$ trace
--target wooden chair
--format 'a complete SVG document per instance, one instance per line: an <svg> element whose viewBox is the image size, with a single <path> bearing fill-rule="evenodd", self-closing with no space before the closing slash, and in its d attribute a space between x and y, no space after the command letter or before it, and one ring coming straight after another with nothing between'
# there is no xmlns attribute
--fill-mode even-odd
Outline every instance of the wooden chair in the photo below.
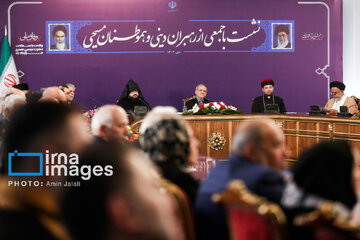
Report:
<svg viewBox="0 0 360 240"><path fill-rule="evenodd" d="M343 214L339 207L337 203L329 201L324 201L313 211L309 213L302 214L294 218L294 225L300 227L311 227L314 231L314 238L317 240L335 240L360 239L360 226L352 221Z"/></svg>
<svg viewBox="0 0 360 240"><path fill-rule="evenodd" d="M179 220L182 226L183 234L186 240L195 240L195 230L193 216L192 208L188 197L185 192L176 185L169 181L165 179L162 179L162 184L164 188L170 195L174 197L176 204L176 213Z"/></svg>
<svg viewBox="0 0 360 240"><path fill-rule="evenodd" d="M216 203L221 204L224 208L226 212L230 236L232 240L250 240L254 239L261 240L282 240L286 231L286 219L285 215L278 205L268 201L264 198L256 195L249 192L242 180L233 180L228 185L227 189L225 191L213 195L212 200Z"/></svg>
<svg viewBox="0 0 360 240"><path fill-rule="evenodd" d="M360 108L360 99L355 96L351 96L351 99L352 97L355 101L358 107L359 110Z"/></svg>
<svg viewBox="0 0 360 240"><path fill-rule="evenodd" d="M184 106L186 106L186 102L187 102L197 97L195 96L193 96L188 98L182 99L183 101ZM189 108L188 110L190 110Z"/></svg>

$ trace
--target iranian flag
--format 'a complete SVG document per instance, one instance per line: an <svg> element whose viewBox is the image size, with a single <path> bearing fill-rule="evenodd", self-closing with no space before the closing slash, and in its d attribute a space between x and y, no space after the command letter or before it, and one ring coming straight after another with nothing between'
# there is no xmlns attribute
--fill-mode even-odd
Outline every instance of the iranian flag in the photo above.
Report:
<svg viewBox="0 0 360 240"><path fill-rule="evenodd" d="M17 84L19 84L19 79L13 56L12 55L8 39L6 26L5 28L5 36L2 45L1 53L0 66L0 71L1 75L0 80L0 96L2 96L3 91Z"/></svg>

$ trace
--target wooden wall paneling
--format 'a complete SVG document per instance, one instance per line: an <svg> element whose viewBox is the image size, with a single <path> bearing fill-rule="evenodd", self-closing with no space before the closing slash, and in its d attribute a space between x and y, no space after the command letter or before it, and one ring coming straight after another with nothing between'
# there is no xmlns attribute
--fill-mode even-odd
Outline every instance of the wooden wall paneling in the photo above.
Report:
<svg viewBox="0 0 360 240"><path fill-rule="evenodd" d="M210 125L210 129L207 138L208 139L213 133L217 132L221 134L225 137L225 144L223 148L218 150L215 150L209 147L207 143L207 147L210 151L210 156L216 159L223 159L227 158L230 152L230 135L232 135L232 133L230 134L229 130L229 126L230 122L228 121L212 121Z"/></svg>
<svg viewBox="0 0 360 240"><path fill-rule="evenodd" d="M283 125L284 139L284 143L287 149L290 151L289 154L288 158L291 159L297 159L298 155L298 139L299 141L297 134L298 136L298 122L296 121L288 120L290 121L285 121Z"/></svg>
<svg viewBox="0 0 360 240"><path fill-rule="evenodd" d="M315 144L321 141L336 139L346 139L360 147L360 119L355 119L339 118L335 117L319 116L278 115L236 115L226 116L228 115L214 116L205 115L203 116L184 116L184 118L189 124L193 128L195 136L200 140L200 154L209 156L213 158L220 159L227 158L231 151L231 145L232 139L239 125L248 120L266 118L273 119L283 130L285 143L291 151L290 160L297 159L301 153ZM212 149L208 145L208 138L212 132L219 132L225 136L226 143L223 149L217 151ZM141 120L132 125L136 130L141 125Z"/></svg>
<svg viewBox="0 0 360 240"><path fill-rule="evenodd" d="M198 139L200 144L199 149L199 154L205 156L210 156L210 151L208 150L207 143L207 136L209 135L210 123L209 121L188 121L188 123L193 130L194 132L194 136Z"/></svg>

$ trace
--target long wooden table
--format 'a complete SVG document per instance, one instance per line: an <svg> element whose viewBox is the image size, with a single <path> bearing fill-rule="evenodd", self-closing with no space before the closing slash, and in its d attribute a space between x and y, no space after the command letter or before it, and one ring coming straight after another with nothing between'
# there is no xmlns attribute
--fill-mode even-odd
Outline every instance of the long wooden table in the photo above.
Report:
<svg viewBox="0 0 360 240"><path fill-rule="evenodd" d="M321 116L295 115L199 115L197 116L183 116L192 128L196 137L200 140L200 154L208 156L217 159L223 159L227 158L230 152L232 138L235 133L237 128L242 122L258 118L267 118L275 120L278 126L284 130L284 141L291 152L289 160L296 160L302 152L310 147L314 144L324 140L330 140L343 139L352 142L360 147L360 119L345 118ZM133 124L135 132L142 122L140 121Z"/></svg>

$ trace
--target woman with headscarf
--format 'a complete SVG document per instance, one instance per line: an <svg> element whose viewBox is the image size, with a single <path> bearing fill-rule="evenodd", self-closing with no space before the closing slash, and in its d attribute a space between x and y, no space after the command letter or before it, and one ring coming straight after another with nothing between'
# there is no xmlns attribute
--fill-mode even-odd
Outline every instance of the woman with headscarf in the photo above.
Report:
<svg viewBox="0 0 360 240"><path fill-rule="evenodd" d="M292 225L293 219L297 215L315 210L319 204L327 200L335 202L341 208L344 215L350 218L351 211L354 207L357 201L357 183L359 159L359 154L357 149L345 141L335 141L331 142L323 142L316 145L302 155L292 168L293 177L288 181L282 200L282 204L288 218L288 222L290 226L289 230L289 239L314 239L313 232L310 228L297 228Z"/></svg>
<svg viewBox="0 0 360 240"><path fill-rule="evenodd" d="M146 102L140 89L136 82L135 82L131 79L130 79L127 84L122 93L120 98L117 103L117 105L121 106L123 108L128 112L134 112L135 105L136 106L145 106L147 109L147 111L150 111L151 109L150 105Z"/></svg>
<svg viewBox="0 0 360 240"><path fill-rule="evenodd" d="M188 127L183 119L171 119L164 119L159 121L145 130L145 131L140 137L140 143L144 151L149 154L151 160L157 164L161 171L163 177L180 187L188 196L191 202L194 203L199 183L191 176L187 169L187 166L196 163L198 155L198 140L193 135L192 130Z"/></svg>

